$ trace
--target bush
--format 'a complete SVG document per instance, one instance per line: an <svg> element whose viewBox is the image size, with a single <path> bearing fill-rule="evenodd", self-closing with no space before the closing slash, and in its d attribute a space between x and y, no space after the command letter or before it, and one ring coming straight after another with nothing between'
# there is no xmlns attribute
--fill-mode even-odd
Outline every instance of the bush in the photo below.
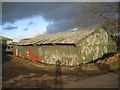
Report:
<svg viewBox="0 0 120 90"><path fill-rule="evenodd" d="M99 69L99 70L104 71L110 71L110 68L108 64L97 64L97 65Z"/></svg>

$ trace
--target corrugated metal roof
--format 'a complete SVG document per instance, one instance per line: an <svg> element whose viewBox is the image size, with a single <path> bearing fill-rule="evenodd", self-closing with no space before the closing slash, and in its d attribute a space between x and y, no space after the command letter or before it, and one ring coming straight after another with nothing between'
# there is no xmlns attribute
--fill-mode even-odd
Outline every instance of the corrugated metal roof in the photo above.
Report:
<svg viewBox="0 0 120 90"><path fill-rule="evenodd" d="M20 42L27 42L25 41L29 40L33 38L24 38L26 39L21 39Z"/></svg>
<svg viewBox="0 0 120 90"><path fill-rule="evenodd" d="M55 44L53 43L58 44L75 44L84 38L88 35L93 32L98 28L102 28L100 27L92 27L94 28L90 28L75 30L73 31L63 32L52 34L45 35L41 35L31 39L24 42L21 42L17 44L19 45L23 45L38 44Z"/></svg>

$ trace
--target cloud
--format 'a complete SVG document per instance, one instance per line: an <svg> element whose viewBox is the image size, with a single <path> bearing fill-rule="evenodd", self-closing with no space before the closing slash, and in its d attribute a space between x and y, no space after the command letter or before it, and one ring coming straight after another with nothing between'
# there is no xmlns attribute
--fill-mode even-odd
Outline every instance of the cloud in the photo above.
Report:
<svg viewBox="0 0 120 90"><path fill-rule="evenodd" d="M86 27L86 25L89 26L98 24L95 19L88 16L85 16L86 11L83 9L83 5L87 4L86 3L76 2L44 2L3 2L3 9L2 7L3 15L3 24L7 22L12 23L18 20L26 18L30 18L36 16L42 16L47 22L51 22L50 23L47 27L47 31L45 32L46 34L51 33L61 32L70 30L77 27ZM97 5L100 3L89 3L92 5ZM32 22L31 22L27 25L31 25L34 23Z"/></svg>
<svg viewBox="0 0 120 90"><path fill-rule="evenodd" d="M26 28L23 30L26 31L30 29Z"/></svg>
<svg viewBox="0 0 120 90"><path fill-rule="evenodd" d="M33 25L34 23L33 22L29 22L28 25Z"/></svg>
<svg viewBox="0 0 120 90"><path fill-rule="evenodd" d="M20 37L16 36L13 37L14 41L18 41L17 42L22 39L28 38L32 38L37 36L43 33L40 32L42 31L34 31L34 32L26 34L20 35L18 36Z"/></svg>
<svg viewBox="0 0 120 90"><path fill-rule="evenodd" d="M7 26L2 29L9 30L11 30L19 28L17 26L13 26L7 25Z"/></svg>

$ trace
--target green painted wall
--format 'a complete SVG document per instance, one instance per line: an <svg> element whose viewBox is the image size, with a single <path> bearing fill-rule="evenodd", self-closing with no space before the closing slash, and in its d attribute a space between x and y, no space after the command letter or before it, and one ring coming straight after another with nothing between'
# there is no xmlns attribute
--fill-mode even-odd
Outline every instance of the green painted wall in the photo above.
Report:
<svg viewBox="0 0 120 90"><path fill-rule="evenodd" d="M116 50L116 44L113 40L104 29L100 28L96 28L99 30L97 30L90 35L86 38L78 43L77 46L71 45L49 45L33 46L16 46L13 53L14 53L14 55L26 58L37 61L44 63L51 64L55 64L56 60L60 60L62 63L62 65L74 66L78 65L82 63L88 63L97 59L101 57L105 54L110 53L114 53Z"/></svg>
<svg viewBox="0 0 120 90"><path fill-rule="evenodd" d="M7 45L7 41L5 40L0 40L0 44L5 45Z"/></svg>
<svg viewBox="0 0 120 90"><path fill-rule="evenodd" d="M23 54L25 59L26 58L33 60L33 59L34 57L38 57L37 58L39 57L39 60L40 62L50 64L55 64L56 60L60 59L59 60L63 63L60 64L64 65L68 65L71 66L78 65L80 61L79 62L80 52L79 47L75 47L74 45L53 45L55 46L51 45L45 45L41 46L15 46L14 50L13 54L14 52L14 55L21 57L24 57L22 56ZM32 57L33 57L32 59L31 57Z"/></svg>
<svg viewBox="0 0 120 90"><path fill-rule="evenodd" d="M6 52L5 51L7 45L7 41L5 40L0 40L0 45L1 47L0 48L2 48L2 52Z"/></svg>
<svg viewBox="0 0 120 90"><path fill-rule="evenodd" d="M60 60L62 63L62 65L69 65L70 66L79 65L80 52L79 47L75 47L74 45L53 45L55 46L51 45L46 45L42 46L39 48L40 54L41 59L43 63L55 64L56 59L57 60Z"/></svg>
<svg viewBox="0 0 120 90"><path fill-rule="evenodd" d="M17 56L29 59L37 61L39 60L40 62L39 51L39 46L15 46L14 49L13 54Z"/></svg>
<svg viewBox="0 0 120 90"><path fill-rule="evenodd" d="M97 59L108 53L112 53L116 52L116 44L113 40L104 29L98 28L98 30L97 30L89 36L83 40L81 41L83 42L79 42L78 46L80 46L81 52L81 60L83 60L83 63L87 63Z"/></svg>

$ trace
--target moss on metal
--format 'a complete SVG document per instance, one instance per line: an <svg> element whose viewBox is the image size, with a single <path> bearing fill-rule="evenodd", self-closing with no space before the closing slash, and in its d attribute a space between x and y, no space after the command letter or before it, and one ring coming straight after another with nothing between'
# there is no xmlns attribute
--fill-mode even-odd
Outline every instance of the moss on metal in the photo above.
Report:
<svg viewBox="0 0 120 90"><path fill-rule="evenodd" d="M38 40L36 39L37 37L33 39L32 40L25 43L23 43L23 45L31 43L32 44L36 43L39 46L16 46L14 50L14 55L20 56L21 57L26 58L44 63L51 64L55 64L56 60L58 60L58 59L62 62L61 64L63 65L74 66L78 65L82 63L86 63L93 62L97 59L102 57L105 54L110 53L114 53L116 50L116 44L106 31L102 28L100 27L96 27L98 28L88 28L88 29L84 31L84 30L81 31L79 30L62 33L54 34L52 34L45 36L46 35L40 36ZM50 37L48 39L48 36L52 36ZM53 46L52 44L53 42ZM35 40L37 41L34 41Z"/></svg>
<svg viewBox="0 0 120 90"><path fill-rule="evenodd" d="M41 46L39 49L40 55L42 62L41 60L42 63L55 64L56 59L57 60L59 60L63 63L60 64L64 65L68 65L71 66L75 65L79 65L79 56L80 58L79 54L80 56L79 47L76 47L72 45L54 45L56 46L50 45L43 45L45 46Z"/></svg>
<svg viewBox="0 0 120 90"><path fill-rule="evenodd" d="M14 49L13 54L20 57L25 58L36 61L40 61L39 52L39 47L35 46L15 46Z"/></svg>
<svg viewBox="0 0 120 90"><path fill-rule="evenodd" d="M97 30L88 37L81 41L78 46L82 46L80 47L81 49L81 57L83 61L83 63L88 63L97 59L101 57L105 54L109 53L113 53L116 52L116 44L109 34L103 29L101 28L97 28Z"/></svg>

